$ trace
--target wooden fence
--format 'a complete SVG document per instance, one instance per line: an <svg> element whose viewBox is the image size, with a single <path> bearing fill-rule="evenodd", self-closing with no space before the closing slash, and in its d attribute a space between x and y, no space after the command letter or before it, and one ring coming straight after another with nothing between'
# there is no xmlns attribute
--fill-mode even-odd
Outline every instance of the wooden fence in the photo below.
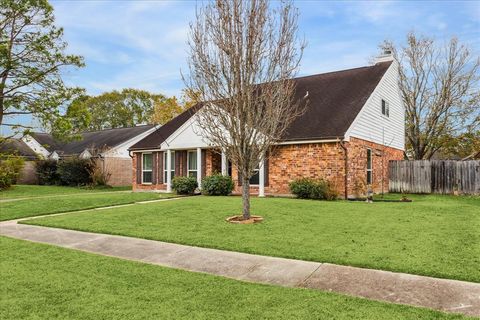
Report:
<svg viewBox="0 0 480 320"><path fill-rule="evenodd" d="M389 161L389 192L395 192L418 193L429 193L452 194L456 192L460 194L480 194L480 160L463 161L447 160L404 160L400 161Z"/></svg>

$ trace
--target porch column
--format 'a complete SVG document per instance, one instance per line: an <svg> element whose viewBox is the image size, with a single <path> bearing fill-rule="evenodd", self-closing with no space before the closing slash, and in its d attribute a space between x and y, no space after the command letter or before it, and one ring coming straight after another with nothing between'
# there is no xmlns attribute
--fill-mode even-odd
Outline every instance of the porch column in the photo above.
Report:
<svg viewBox="0 0 480 320"><path fill-rule="evenodd" d="M259 197L264 197L265 195L265 173L264 162L263 158L260 162L259 167Z"/></svg>
<svg viewBox="0 0 480 320"><path fill-rule="evenodd" d="M227 171L227 160L226 155L223 151L221 154L221 173L223 176L227 176L228 172Z"/></svg>
<svg viewBox="0 0 480 320"><path fill-rule="evenodd" d="M198 188L201 189L201 184L202 176L201 178L202 168L202 155L201 148L197 148L197 178Z"/></svg>
<svg viewBox="0 0 480 320"><path fill-rule="evenodd" d="M171 186L171 159L171 150L169 149L167 149L167 161L166 165L167 171L167 182L166 180L167 186L167 192L171 192L172 191Z"/></svg>

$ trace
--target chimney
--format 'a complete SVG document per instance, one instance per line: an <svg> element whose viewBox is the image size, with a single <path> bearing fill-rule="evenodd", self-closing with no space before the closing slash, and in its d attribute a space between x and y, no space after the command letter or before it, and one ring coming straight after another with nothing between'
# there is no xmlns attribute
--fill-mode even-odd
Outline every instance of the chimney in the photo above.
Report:
<svg viewBox="0 0 480 320"><path fill-rule="evenodd" d="M393 54L391 49L387 48L383 50L383 53L375 58L375 64L383 62L387 62L395 60L394 59Z"/></svg>

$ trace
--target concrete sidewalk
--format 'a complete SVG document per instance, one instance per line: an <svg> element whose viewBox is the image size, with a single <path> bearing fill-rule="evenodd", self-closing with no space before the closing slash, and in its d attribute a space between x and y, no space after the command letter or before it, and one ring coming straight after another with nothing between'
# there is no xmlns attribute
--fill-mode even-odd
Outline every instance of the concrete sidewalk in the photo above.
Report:
<svg viewBox="0 0 480 320"><path fill-rule="evenodd" d="M43 243L115 257L197 272L202 272L252 282L272 284L290 287L300 287L330 291L381 301L425 307L448 312L454 312L474 316L480 316L480 284L460 281L435 278L329 264L270 257L196 247L134 238L18 224L14 221L0 222L0 234L9 237Z"/></svg>

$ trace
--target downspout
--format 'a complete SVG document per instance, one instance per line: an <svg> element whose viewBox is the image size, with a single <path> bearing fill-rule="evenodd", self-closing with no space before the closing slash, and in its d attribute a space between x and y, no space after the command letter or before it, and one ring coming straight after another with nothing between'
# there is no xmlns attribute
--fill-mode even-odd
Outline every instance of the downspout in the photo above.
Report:
<svg viewBox="0 0 480 320"><path fill-rule="evenodd" d="M344 160L345 171L344 180L344 188L345 200L349 199L348 198L348 150L346 146L345 147L345 142L342 138L342 140L340 140L340 145L344 151L345 155Z"/></svg>

